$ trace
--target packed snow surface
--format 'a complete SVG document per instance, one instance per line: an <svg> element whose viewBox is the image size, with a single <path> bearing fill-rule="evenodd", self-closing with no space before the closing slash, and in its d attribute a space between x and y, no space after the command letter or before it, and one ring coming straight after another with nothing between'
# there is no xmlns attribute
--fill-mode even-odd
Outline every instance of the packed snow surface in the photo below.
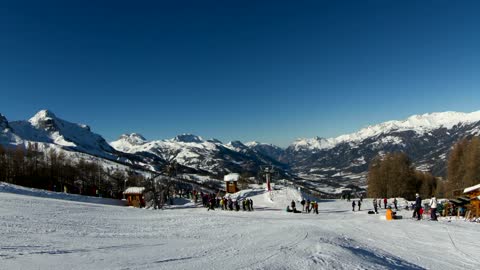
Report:
<svg viewBox="0 0 480 270"><path fill-rule="evenodd" d="M0 190L0 269L480 269L480 262L478 256L480 234L479 225L459 220L432 222L426 220L416 221L409 218L393 221L383 220L384 212L380 215L367 215L367 209L372 207L371 200L364 200L364 209L360 212L351 212L350 202L339 200L320 200L319 205L320 215L286 213L285 208L293 199L301 209L298 199L303 195L294 188L277 189L272 196L261 189L246 190L232 195L234 199L253 198L255 211L251 212L209 211L190 203L166 210L152 210L68 201L36 196L32 190L31 196L19 194L13 186ZM411 211L399 211L405 217L410 217Z"/></svg>

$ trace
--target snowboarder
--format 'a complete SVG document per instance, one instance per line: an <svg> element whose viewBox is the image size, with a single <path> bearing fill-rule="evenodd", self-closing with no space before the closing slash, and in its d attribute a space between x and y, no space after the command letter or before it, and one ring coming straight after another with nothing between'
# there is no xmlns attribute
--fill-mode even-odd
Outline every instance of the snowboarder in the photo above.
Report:
<svg viewBox="0 0 480 270"><path fill-rule="evenodd" d="M414 217L417 217L417 220L420 220L422 214L420 213L422 200L418 193L416 193L415 207L414 212Z"/></svg>
<svg viewBox="0 0 480 270"><path fill-rule="evenodd" d="M397 204L397 200L398 199L394 198L393 202L395 210L398 211Z"/></svg>
<svg viewBox="0 0 480 270"><path fill-rule="evenodd" d="M378 214L378 210L377 201L376 199L373 199L373 205L375 213L376 214Z"/></svg>
<svg viewBox="0 0 480 270"><path fill-rule="evenodd" d="M358 211L362 210L361 209L361 200L359 200L358 203Z"/></svg>
<svg viewBox="0 0 480 270"><path fill-rule="evenodd" d="M306 205L305 212L309 213L310 211L310 200L308 199L306 203Z"/></svg>
<svg viewBox="0 0 480 270"><path fill-rule="evenodd" d="M295 212L296 210L296 205L294 200L292 200L291 205L292 210Z"/></svg>
<svg viewBox="0 0 480 270"><path fill-rule="evenodd" d="M251 199L249 199L249 203L251 211L254 211L253 204L253 200Z"/></svg>
<svg viewBox="0 0 480 270"><path fill-rule="evenodd" d="M355 205L356 207L355 201L352 201L352 211L355 211Z"/></svg>
<svg viewBox="0 0 480 270"><path fill-rule="evenodd" d="M438 221L437 218L436 214L437 206L438 203L435 197L436 196L432 196L432 197L429 204L430 205L431 219L432 220L434 221Z"/></svg>
<svg viewBox="0 0 480 270"><path fill-rule="evenodd" d="M306 203L305 199L302 199L301 203L302 207L302 212L305 211L305 203Z"/></svg>
<svg viewBox="0 0 480 270"><path fill-rule="evenodd" d="M384 208L387 209L387 198L384 198Z"/></svg>

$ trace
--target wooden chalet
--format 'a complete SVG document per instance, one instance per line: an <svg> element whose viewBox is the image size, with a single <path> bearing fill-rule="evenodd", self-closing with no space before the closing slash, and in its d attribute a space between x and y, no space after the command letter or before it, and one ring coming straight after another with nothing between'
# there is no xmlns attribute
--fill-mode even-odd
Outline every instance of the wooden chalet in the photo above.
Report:
<svg viewBox="0 0 480 270"><path fill-rule="evenodd" d="M237 173L231 173L224 176L224 181L226 185L226 193L235 193L239 191L238 186L237 188L237 183L240 177L241 176Z"/></svg>
<svg viewBox="0 0 480 270"><path fill-rule="evenodd" d="M127 201L127 205L130 206L141 208L141 207L145 207L145 203L144 196L145 188L143 187L128 187L123 193L125 196Z"/></svg>
<svg viewBox="0 0 480 270"><path fill-rule="evenodd" d="M476 185L471 187L466 188L463 193L466 197L467 195L470 200L470 203L468 207L469 212L470 211L469 215L471 219L472 218L474 217L479 218L480 216L480 183Z"/></svg>

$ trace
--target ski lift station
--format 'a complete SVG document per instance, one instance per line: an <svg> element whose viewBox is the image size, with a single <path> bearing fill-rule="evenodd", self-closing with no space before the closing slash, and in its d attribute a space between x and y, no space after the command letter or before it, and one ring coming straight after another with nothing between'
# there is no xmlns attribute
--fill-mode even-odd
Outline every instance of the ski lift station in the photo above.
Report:
<svg viewBox="0 0 480 270"><path fill-rule="evenodd" d="M237 183L240 177L241 176L237 173L231 173L224 176L224 181L226 185L226 188L225 186L226 193L235 193L240 190L237 188Z"/></svg>

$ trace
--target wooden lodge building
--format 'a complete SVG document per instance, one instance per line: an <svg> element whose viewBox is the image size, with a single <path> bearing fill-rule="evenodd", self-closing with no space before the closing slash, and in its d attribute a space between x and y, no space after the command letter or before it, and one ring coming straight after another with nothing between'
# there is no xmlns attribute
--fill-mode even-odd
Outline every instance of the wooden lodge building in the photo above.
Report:
<svg viewBox="0 0 480 270"><path fill-rule="evenodd" d="M127 205L130 206L141 208L141 207L145 207L145 203L144 196L145 188L143 187L128 187L123 193L125 196L127 201Z"/></svg>
<svg viewBox="0 0 480 270"><path fill-rule="evenodd" d="M470 200L470 204L468 208L470 212L470 217L474 217L479 218L480 216L480 184L477 184L477 185L464 189L464 195L468 196Z"/></svg>
<svg viewBox="0 0 480 270"><path fill-rule="evenodd" d="M241 176L237 173L231 173L224 176L224 181L226 185L225 188L226 193L235 193L239 191L237 184L240 177Z"/></svg>

